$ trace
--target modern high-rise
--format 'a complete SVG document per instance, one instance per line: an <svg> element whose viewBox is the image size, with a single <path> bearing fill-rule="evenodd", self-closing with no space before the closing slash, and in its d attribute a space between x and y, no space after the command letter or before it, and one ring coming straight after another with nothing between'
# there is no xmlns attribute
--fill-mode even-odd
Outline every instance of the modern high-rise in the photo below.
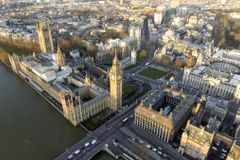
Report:
<svg viewBox="0 0 240 160"><path fill-rule="evenodd" d="M159 25L162 23L163 15L162 13L154 13L154 24Z"/></svg>
<svg viewBox="0 0 240 160"><path fill-rule="evenodd" d="M115 111L116 111L122 107L122 83L123 79L122 74L122 68L120 62L117 57L117 55L115 55L112 66L110 70L109 76L110 80L110 90L111 108Z"/></svg>
<svg viewBox="0 0 240 160"><path fill-rule="evenodd" d="M51 53L49 52L53 53L54 51L52 36L50 26L47 22L37 22L36 29L37 34L38 36L38 40L41 52L44 53Z"/></svg>
<svg viewBox="0 0 240 160"><path fill-rule="evenodd" d="M129 29L129 36L134 38L134 39L136 42L136 49L138 52L141 48L141 32L142 34L141 30L141 26L138 24L132 24Z"/></svg>

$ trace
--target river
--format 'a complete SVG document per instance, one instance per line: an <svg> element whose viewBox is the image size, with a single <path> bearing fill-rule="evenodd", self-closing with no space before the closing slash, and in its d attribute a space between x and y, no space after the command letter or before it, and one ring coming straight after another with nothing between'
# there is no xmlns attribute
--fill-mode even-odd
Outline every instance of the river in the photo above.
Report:
<svg viewBox="0 0 240 160"><path fill-rule="evenodd" d="M8 68L0 62L0 138L0 160L52 160L62 153L67 147L70 147L86 135L86 131L80 127L75 127L71 124L55 109L34 90L20 78L16 75ZM108 154L102 153L94 159L99 160L114 160Z"/></svg>

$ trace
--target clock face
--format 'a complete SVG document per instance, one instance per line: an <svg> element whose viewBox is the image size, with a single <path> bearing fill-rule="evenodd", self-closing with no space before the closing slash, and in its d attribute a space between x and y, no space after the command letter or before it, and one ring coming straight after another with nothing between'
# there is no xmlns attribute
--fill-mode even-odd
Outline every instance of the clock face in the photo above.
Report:
<svg viewBox="0 0 240 160"><path fill-rule="evenodd" d="M118 76L118 80L122 79L121 78L121 76Z"/></svg>
<svg viewBox="0 0 240 160"><path fill-rule="evenodd" d="M112 80L115 80L115 76L113 74L111 77Z"/></svg>

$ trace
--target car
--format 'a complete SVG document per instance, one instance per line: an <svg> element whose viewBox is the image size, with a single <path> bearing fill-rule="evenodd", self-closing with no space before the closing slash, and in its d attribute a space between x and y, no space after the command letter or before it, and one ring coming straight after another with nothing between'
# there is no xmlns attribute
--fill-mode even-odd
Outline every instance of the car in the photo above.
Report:
<svg viewBox="0 0 240 160"><path fill-rule="evenodd" d="M97 140L95 138L91 143L92 145L96 144Z"/></svg>
<svg viewBox="0 0 240 160"><path fill-rule="evenodd" d="M67 158L69 160L74 158L74 155L70 154Z"/></svg>
<svg viewBox="0 0 240 160"><path fill-rule="evenodd" d="M75 151L74 154L77 155L80 153L80 149L79 149Z"/></svg>
<svg viewBox="0 0 240 160"><path fill-rule="evenodd" d="M212 146L212 149L216 151L217 151L217 148L214 146Z"/></svg>
<svg viewBox="0 0 240 160"><path fill-rule="evenodd" d="M155 148L151 149L155 152L158 150Z"/></svg>
<svg viewBox="0 0 240 160"><path fill-rule="evenodd" d="M124 118L122 121L125 123L128 119L129 118Z"/></svg>
<svg viewBox="0 0 240 160"><path fill-rule="evenodd" d="M88 142L86 144L85 142L85 147L87 147L91 144Z"/></svg>
<svg viewBox="0 0 240 160"><path fill-rule="evenodd" d="M143 144L144 142L141 140L139 140L138 139L139 143Z"/></svg>
<svg viewBox="0 0 240 160"><path fill-rule="evenodd" d="M159 146L158 147L158 148L161 152L162 148Z"/></svg>
<svg viewBox="0 0 240 160"><path fill-rule="evenodd" d="M137 139L133 138L131 139L134 141Z"/></svg>
<svg viewBox="0 0 240 160"><path fill-rule="evenodd" d="M221 155L221 159L225 159L225 156Z"/></svg>
<svg viewBox="0 0 240 160"><path fill-rule="evenodd" d="M158 154L161 155L162 155L162 152L161 151L157 151Z"/></svg>
<svg viewBox="0 0 240 160"><path fill-rule="evenodd" d="M148 144L145 146L150 149L152 147Z"/></svg>

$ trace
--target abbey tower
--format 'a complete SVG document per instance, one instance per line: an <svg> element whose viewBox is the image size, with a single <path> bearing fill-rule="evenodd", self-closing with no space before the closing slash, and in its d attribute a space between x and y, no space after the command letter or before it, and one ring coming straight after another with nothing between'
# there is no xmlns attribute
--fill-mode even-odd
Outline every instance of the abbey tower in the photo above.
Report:
<svg viewBox="0 0 240 160"><path fill-rule="evenodd" d="M36 30L38 38L39 46L40 44L40 49L42 53L46 53L50 52L53 53L54 51L52 36L50 26L48 23L44 22L37 22Z"/></svg>

